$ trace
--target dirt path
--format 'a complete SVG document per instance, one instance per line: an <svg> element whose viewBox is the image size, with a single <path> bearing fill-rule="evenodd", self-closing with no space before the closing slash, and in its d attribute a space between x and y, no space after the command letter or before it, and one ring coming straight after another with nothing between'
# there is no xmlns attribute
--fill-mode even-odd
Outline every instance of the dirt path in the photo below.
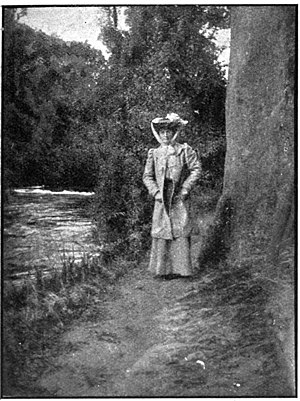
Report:
<svg viewBox="0 0 300 401"><path fill-rule="evenodd" d="M133 270L124 276L104 301L99 303L99 318L93 322L77 322L63 336L59 345L61 350L60 356L56 357L51 367L40 378L39 385L46 393L58 397L163 397L278 396L287 396L284 378L275 362L269 359L267 339L265 345L259 343L260 348L253 343L244 341L242 333L230 323L232 316L237 312L236 305L220 305L216 308L212 298L218 293L206 290L215 277L215 273L207 273L192 281L177 279L168 281L153 279L147 271L146 261L140 267ZM274 376L268 378L269 372Z"/></svg>
<svg viewBox="0 0 300 401"><path fill-rule="evenodd" d="M154 279L140 267L122 278L112 297L104 303L104 318L95 323L84 323L75 326L62 337L62 348L69 349L56 360L56 366L46 373L40 380L40 385L56 396L97 396L101 397L110 396L144 396L167 395L170 388L166 378L167 372L164 368L178 358L177 352L186 349L186 343L179 343L176 339L176 333L179 329L178 324L187 319L188 313L185 308L176 302L176 298L195 288L193 282L182 280L161 281ZM204 369L200 364L198 368L202 375Z"/></svg>

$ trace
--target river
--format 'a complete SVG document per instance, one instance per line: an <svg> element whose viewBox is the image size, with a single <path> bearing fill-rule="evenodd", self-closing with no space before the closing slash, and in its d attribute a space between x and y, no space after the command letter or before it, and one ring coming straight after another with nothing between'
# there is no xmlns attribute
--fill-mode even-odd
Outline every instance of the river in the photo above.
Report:
<svg viewBox="0 0 300 401"><path fill-rule="evenodd" d="M80 260L82 256L96 246L93 236L93 225L90 212L94 192L56 191L46 190L40 187L30 187L32 188L15 189L9 197L9 201L5 203L3 210L3 278L18 279L28 275L34 273L36 268L47 270L60 268L64 260L71 259Z"/></svg>

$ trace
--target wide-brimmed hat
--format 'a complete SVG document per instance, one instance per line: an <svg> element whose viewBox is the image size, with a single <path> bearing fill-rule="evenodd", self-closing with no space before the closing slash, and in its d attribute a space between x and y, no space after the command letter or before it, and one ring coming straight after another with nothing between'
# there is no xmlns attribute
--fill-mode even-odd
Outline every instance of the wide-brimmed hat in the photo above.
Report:
<svg viewBox="0 0 300 401"><path fill-rule="evenodd" d="M167 116L162 118L154 118L156 119L152 120L152 124L156 127L154 128L160 129L164 127L173 128L178 128L178 127L186 125L188 122L187 120L184 120L180 118L178 114L174 113L169 113L171 114L167 114Z"/></svg>

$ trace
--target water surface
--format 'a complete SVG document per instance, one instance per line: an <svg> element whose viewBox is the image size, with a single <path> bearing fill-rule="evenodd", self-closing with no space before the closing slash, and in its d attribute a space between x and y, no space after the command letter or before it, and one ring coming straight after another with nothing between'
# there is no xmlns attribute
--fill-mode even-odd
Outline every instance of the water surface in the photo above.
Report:
<svg viewBox="0 0 300 401"><path fill-rule="evenodd" d="M4 278L18 278L34 272L36 268L48 269L61 268L63 261L69 258L79 260L88 249L95 245L93 238L93 225L90 213L90 206L94 195L92 192L56 191L45 190L41 188L26 188L15 190L3 208L3 270Z"/></svg>

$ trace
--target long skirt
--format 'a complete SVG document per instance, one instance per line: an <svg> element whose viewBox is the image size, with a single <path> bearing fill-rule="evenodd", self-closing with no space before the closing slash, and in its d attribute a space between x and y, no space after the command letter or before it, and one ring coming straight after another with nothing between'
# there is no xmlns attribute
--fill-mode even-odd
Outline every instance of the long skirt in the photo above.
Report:
<svg viewBox="0 0 300 401"><path fill-rule="evenodd" d="M191 237L179 237L172 240L153 238L152 241L149 269L155 276L175 275L190 276L192 275L192 266L190 253L191 243ZM164 194L166 212L169 214L170 203L173 190L173 183L170 179L165 179Z"/></svg>
<svg viewBox="0 0 300 401"><path fill-rule="evenodd" d="M152 239L152 244L149 267L149 271L156 276L162 276L172 274L186 276L191 276L193 273L192 268L190 248L191 248L191 241L190 237L180 237L172 240L168 240L155 238Z"/></svg>

